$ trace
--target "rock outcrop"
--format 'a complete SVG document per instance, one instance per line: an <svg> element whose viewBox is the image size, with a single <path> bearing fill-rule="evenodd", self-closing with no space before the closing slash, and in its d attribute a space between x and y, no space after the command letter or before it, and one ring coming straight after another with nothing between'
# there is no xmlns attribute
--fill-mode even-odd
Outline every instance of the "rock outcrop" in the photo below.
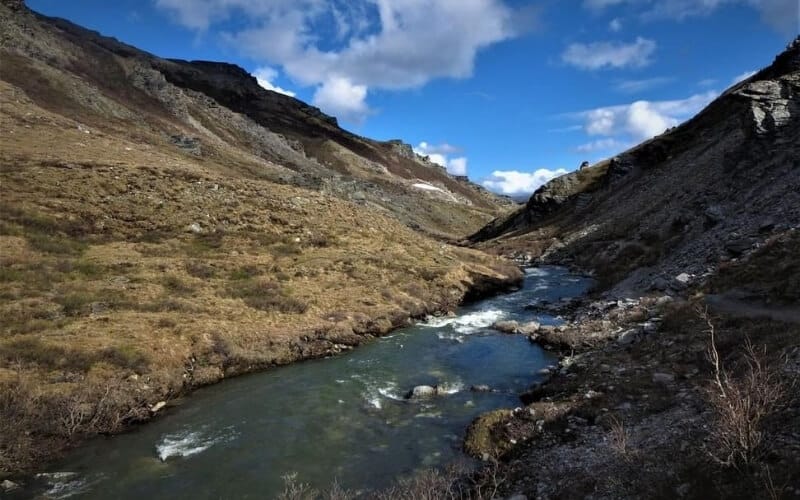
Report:
<svg viewBox="0 0 800 500"><path fill-rule="evenodd" d="M726 91L693 119L617 156L552 180L532 195L525 207L497 219L469 238L476 245L535 259L568 263L596 271L600 288L615 288L618 294L670 286L677 275L706 276L727 260L744 258L770 238L800 225L800 37L768 67Z"/></svg>

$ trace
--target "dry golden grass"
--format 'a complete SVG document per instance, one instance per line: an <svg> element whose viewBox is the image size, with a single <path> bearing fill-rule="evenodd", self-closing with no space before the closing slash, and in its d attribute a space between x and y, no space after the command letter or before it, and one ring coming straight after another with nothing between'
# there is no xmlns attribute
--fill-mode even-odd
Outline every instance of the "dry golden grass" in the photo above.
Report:
<svg viewBox="0 0 800 500"><path fill-rule="evenodd" d="M0 471L19 470L52 453L52 448L90 433L118 431L126 423L148 417L147 406L192 388L246 371L337 352L337 344L357 345L369 334L382 334L423 313L454 308L479 276L502 277L518 272L502 261L475 251L446 245L420 235L382 213L317 192L231 174L220 158L197 158L178 152L149 129L80 131L76 122L36 106L14 87L0 81L0 299L0 382L4 396L0 417L9 428L0 441ZM44 425L42 414L70 422L60 427Z"/></svg>

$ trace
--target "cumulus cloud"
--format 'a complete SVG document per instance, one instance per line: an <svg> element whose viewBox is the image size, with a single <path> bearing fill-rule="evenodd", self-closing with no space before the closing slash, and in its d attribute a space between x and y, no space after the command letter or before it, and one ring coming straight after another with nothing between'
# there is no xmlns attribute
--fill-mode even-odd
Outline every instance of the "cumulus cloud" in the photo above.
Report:
<svg viewBox="0 0 800 500"><path fill-rule="evenodd" d="M414 149L418 154L425 155L437 154L444 155L448 155L461 152L461 149L446 142L438 145L430 144L427 142L423 141Z"/></svg>
<svg viewBox="0 0 800 500"><path fill-rule="evenodd" d="M576 147L576 151L582 153L594 153L599 151L606 152L623 149L626 145L614 138L608 138L604 139L600 139L583 144Z"/></svg>
<svg viewBox="0 0 800 500"><path fill-rule="evenodd" d="M522 172L514 170L508 171L495 171L487 178L482 181L482 185L488 189L495 192L507 195L513 195L530 194L536 191L540 187L556 177L566 174L568 170L562 169L552 170L544 168L531 172Z"/></svg>
<svg viewBox="0 0 800 500"><path fill-rule="evenodd" d="M253 71L253 75L256 79L259 85L265 89L292 97L296 96L295 92L282 88L273 84L272 81L278 76L278 72L274 69L269 67L259 67Z"/></svg>
<svg viewBox="0 0 800 500"><path fill-rule="evenodd" d="M349 79L337 76L333 76L325 81L322 85L318 87L311 102L327 113L342 118L347 121L359 124L372 112L366 102L367 92L367 87L363 85L354 85Z"/></svg>
<svg viewBox="0 0 800 500"><path fill-rule="evenodd" d="M800 21L800 8L796 0L584 0L583 4L588 9L595 11L601 11L607 8L627 4L643 19L647 20L662 19L682 20L691 17L704 16L709 15L722 6L735 4L748 6L758 11L763 22L778 32L790 36L796 35Z"/></svg>
<svg viewBox="0 0 800 500"><path fill-rule="evenodd" d="M616 89L621 92L628 93L636 93L641 92L664 85L674 80L673 78L667 77L652 77L654 78L641 79L625 80L620 82L616 85Z"/></svg>
<svg viewBox="0 0 800 500"><path fill-rule="evenodd" d="M697 84L702 87L710 87L716 84L717 80L712 78L708 78L706 79L700 80Z"/></svg>
<svg viewBox="0 0 800 500"><path fill-rule="evenodd" d="M593 70L608 68L643 67L651 63L651 57L656 49L656 44L653 40L637 37L636 41L629 43L612 42L574 43L569 45L562 54L562 60L566 63L582 69Z"/></svg>
<svg viewBox="0 0 800 500"><path fill-rule="evenodd" d="M454 175L464 176L467 175L467 167L468 159L465 157L456 157L448 161L446 167L448 172Z"/></svg>
<svg viewBox="0 0 800 500"><path fill-rule="evenodd" d="M747 71L733 78L731 82L731 85L735 85L753 76L758 72L756 71Z"/></svg>
<svg viewBox="0 0 800 500"><path fill-rule="evenodd" d="M585 132L591 136L604 136L613 137L626 136L634 140L641 140L648 139L663 132L668 128L677 125L697 113L719 94L714 91L710 91L679 100L657 101L649 101L641 100L629 104L597 108L573 114L570 117L582 120Z"/></svg>
<svg viewBox="0 0 800 500"><path fill-rule="evenodd" d="M356 94L371 88L404 89L418 87L436 78L464 78L472 75L476 54L484 48L515 36L524 30L516 13L501 0L439 0L431 3L418 0L155 0L158 7L172 14L177 23L195 30L205 30L217 25L230 26L229 19L243 19L242 28L223 32L223 38L247 56L279 68L302 85L328 87L319 89L320 97L330 97L330 93L347 87ZM334 37L319 37L320 27L333 27ZM527 11L524 17L533 23L532 13Z"/></svg>
<svg viewBox="0 0 800 500"><path fill-rule="evenodd" d="M617 18L613 18L609 23L609 30L613 32L618 32L622 30L623 26L621 19Z"/></svg>
<svg viewBox="0 0 800 500"><path fill-rule="evenodd" d="M436 145L423 141L417 147L413 148L416 153L422 156L427 156L431 162L435 163L446 168L449 174L463 176L467 175L468 158L463 156L450 158L449 155L460 153L461 149L447 143Z"/></svg>

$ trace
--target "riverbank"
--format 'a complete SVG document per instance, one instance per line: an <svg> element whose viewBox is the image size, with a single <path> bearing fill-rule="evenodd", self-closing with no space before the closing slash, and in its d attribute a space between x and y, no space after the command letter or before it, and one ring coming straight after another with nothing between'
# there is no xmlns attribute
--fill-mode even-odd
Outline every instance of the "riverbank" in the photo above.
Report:
<svg viewBox="0 0 800 500"><path fill-rule="evenodd" d="M473 423L467 439L470 444L483 443L482 448L472 450L476 456L496 462L503 496L523 495L529 498L697 498L791 498L800 494L800 415L798 375L800 371L800 325L786 320L785 315L749 314L754 310L786 310L782 305L754 307L733 311L706 299L706 293L722 280L717 278L677 292L656 292L625 300L589 299L545 306L546 310L563 315L567 322L560 328L540 330L529 338L562 356L549 381L536 385L520 396L523 404L516 410L492 413ZM712 363L714 351L719 361L719 372Z"/></svg>
<svg viewBox="0 0 800 500"><path fill-rule="evenodd" d="M463 300L517 286L522 277L519 269L502 259L426 239L385 217L315 194L305 193L328 205L327 214L337 221L324 227L327 219L307 218L302 226L282 220L276 207L293 208L277 201L284 193L271 191L274 200L251 190L250 206L264 210L263 220L278 220L284 230L266 230L278 240L258 242L259 234L226 231L198 234L180 231L151 240L136 240L133 234L117 235L125 241L100 241L63 234L62 246L80 245L76 254L31 250L35 231L56 231L61 221L28 209L7 212L13 216L0 240L6 272L2 275L9 313L5 318L6 335L0 343L0 478L36 470L93 435L123 432L164 412L171 400L229 377L339 353L407 324L412 318L451 311ZM241 199L245 186L221 177L217 189L236 191ZM59 180L51 176L38 185L40 189ZM118 229L136 232L135 225L121 224ZM64 184L80 183L80 179L63 177ZM136 177L135 170L122 175Z"/></svg>
<svg viewBox="0 0 800 500"><path fill-rule="evenodd" d="M297 473L297 481L324 491L334 480L351 491L379 490L390 485L393 479L423 468L434 468L465 457L460 453L460 437L471 420L485 410L517 404L517 395L540 370L554 362L554 357L521 336L507 335L491 330L491 323L500 319L525 321L536 316L522 307L534 297L555 301L584 293L588 281L558 268L528 272L521 289L457 308L454 315L434 317L400 329L343 355L273 369L203 388L170 409L169 414L122 436L94 439L43 471L47 474L29 480L20 498L60 488L92 498L132 498L170 496L172 492L238 498L258 492L271 499L283 489L282 476ZM435 395L405 398L412 388L425 385L439 388ZM551 316L538 318L547 324L557 324Z"/></svg>

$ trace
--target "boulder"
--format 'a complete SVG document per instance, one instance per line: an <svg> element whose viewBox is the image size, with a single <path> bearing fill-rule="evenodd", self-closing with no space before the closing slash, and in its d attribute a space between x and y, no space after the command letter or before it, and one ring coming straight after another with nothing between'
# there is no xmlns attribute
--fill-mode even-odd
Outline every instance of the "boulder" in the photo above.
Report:
<svg viewBox="0 0 800 500"><path fill-rule="evenodd" d="M521 325L518 327L517 332L524 335L531 335L539 331L541 327L540 322L532 321Z"/></svg>
<svg viewBox="0 0 800 500"><path fill-rule="evenodd" d="M617 339L617 343L621 345L628 345L633 343L637 341L640 333L640 329L636 328L632 328L624 331L618 335Z"/></svg>
<svg viewBox="0 0 800 500"><path fill-rule="evenodd" d="M740 257L749 250L752 246L751 240L744 238L730 241L725 244L725 248L727 252L731 255L735 257Z"/></svg>
<svg viewBox="0 0 800 500"><path fill-rule="evenodd" d="M433 397L437 395L437 390L435 387L427 385L421 385L415 387L406 395L406 399L421 399Z"/></svg>
<svg viewBox="0 0 800 500"><path fill-rule="evenodd" d="M659 276L654 279L651 284L650 289L657 291L663 291L669 289L669 282L663 277Z"/></svg>
<svg viewBox="0 0 800 500"><path fill-rule="evenodd" d="M492 327L494 329L504 333L513 334L519 333L519 329L520 325L517 321L498 321L493 324Z"/></svg>

